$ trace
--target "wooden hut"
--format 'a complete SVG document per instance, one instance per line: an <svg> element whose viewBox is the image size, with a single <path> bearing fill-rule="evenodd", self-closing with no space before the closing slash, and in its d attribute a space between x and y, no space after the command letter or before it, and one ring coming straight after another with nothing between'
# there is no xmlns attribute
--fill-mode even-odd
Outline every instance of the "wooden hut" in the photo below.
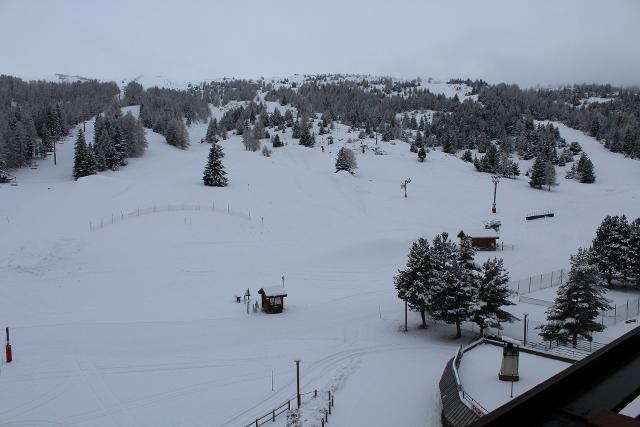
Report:
<svg viewBox="0 0 640 427"><path fill-rule="evenodd" d="M262 310L267 313L282 313L284 306L284 298L288 295L285 289L281 287L269 287L267 288L262 288L257 292L261 295L262 301Z"/></svg>
<svg viewBox="0 0 640 427"><path fill-rule="evenodd" d="M497 232L493 229L468 229L467 231L461 230L457 237L461 239L466 237L471 239L472 245L475 249L480 250L493 251L497 250L497 242L496 242L499 237Z"/></svg>

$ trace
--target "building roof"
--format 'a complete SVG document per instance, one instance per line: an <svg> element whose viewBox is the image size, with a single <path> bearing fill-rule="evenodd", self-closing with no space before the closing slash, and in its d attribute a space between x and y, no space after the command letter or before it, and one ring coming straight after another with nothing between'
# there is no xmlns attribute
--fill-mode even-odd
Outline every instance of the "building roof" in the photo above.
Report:
<svg viewBox="0 0 640 427"><path fill-rule="evenodd" d="M493 229L466 229L459 232L458 237L462 237L464 236L472 238L499 238L498 233Z"/></svg>
<svg viewBox="0 0 640 427"><path fill-rule="evenodd" d="M279 287L275 286L273 287L266 287L259 289L259 293L263 294L267 297L276 297L281 296L283 297L288 295L286 291L283 287Z"/></svg>
<svg viewBox="0 0 640 427"><path fill-rule="evenodd" d="M621 415L617 413L637 396L640 382L640 327L637 327L606 346L530 390L476 421L472 427L485 427L519 425L526 419L529 426L559 427L616 426L640 426L640 420Z"/></svg>

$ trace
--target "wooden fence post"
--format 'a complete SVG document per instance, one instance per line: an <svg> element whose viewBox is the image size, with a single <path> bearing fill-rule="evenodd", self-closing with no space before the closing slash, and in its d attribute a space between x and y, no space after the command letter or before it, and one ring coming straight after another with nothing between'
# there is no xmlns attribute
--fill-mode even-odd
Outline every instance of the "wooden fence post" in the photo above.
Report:
<svg viewBox="0 0 640 427"><path fill-rule="evenodd" d="M255 422L255 426L258 427L259 427L258 419L256 419Z"/></svg>
<svg viewBox="0 0 640 427"><path fill-rule="evenodd" d="M272 413L272 421L275 422L276 417L275 412L275 408Z"/></svg>

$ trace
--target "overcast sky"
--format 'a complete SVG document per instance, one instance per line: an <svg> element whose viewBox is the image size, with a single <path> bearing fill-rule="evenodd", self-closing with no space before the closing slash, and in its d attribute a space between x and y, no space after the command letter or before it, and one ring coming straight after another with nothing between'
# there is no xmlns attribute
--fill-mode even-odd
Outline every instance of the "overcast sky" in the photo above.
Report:
<svg viewBox="0 0 640 427"><path fill-rule="evenodd" d="M396 0L325 0L310 2L299 0L170 0L0 0L0 73L29 77L64 73L111 79L131 78L140 74L165 76L185 81L228 76L251 77L334 72L381 74L402 77L431 76L439 78L458 77L482 78L493 82L504 81L528 85L579 82L608 82L627 85L640 85L640 0L513 1L475 0L464 1Z"/></svg>

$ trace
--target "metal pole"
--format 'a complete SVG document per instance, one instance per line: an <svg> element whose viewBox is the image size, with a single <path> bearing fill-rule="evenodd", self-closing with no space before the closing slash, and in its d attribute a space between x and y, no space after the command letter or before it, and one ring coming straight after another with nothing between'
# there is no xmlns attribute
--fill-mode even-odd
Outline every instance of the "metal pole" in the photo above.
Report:
<svg viewBox="0 0 640 427"><path fill-rule="evenodd" d="M283 289L285 286L285 277L283 274L281 278L282 278Z"/></svg>
<svg viewBox="0 0 640 427"><path fill-rule="evenodd" d="M404 332L407 332L408 330L407 320L408 318L408 303L406 299L405 300L405 319L404 328Z"/></svg>
<svg viewBox="0 0 640 427"><path fill-rule="evenodd" d="M528 313L523 313L524 315L524 325L523 340L523 344L526 348L527 342L527 321Z"/></svg>
<svg viewBox="0 0 640 427"><path fill-rule="evenodd" d="M300 360L295 360L296 366L297 389L297 408L299 409L301 405L300 383L300 369L299 371Z"/></svg>

